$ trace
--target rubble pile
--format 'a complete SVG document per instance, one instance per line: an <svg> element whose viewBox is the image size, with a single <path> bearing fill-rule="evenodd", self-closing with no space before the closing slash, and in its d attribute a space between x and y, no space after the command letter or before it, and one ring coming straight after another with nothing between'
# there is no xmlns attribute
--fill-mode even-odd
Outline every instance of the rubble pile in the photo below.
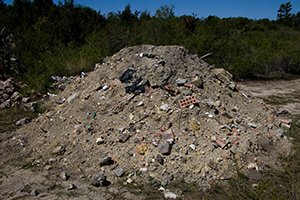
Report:
<svg viewBox="0 0 300 200"><path fill-rule="evenodd" d="M159 46L143 45L123 49L111 57L104 60L103 64L96 65L95 70L87 76L75 79L59 94L50 99L51 108L32 122L15 131L14 141L21 144L23 148L21 153L28 156L30 162L40 170L50 170L54 167L59 168L71 176L81 178L95 186L101 186L118 181L122 176L127 184L149 180L153 185L164 186L172 181L181 180L203 184L229 179L240 170L246 173L253 173L270 168L280 168L279 155L287 156L290 152L291 143L283 132L291 126L291 121L275 116L276 112L273 107L239 89L232 80L232 76L229 72L206 63L196 55L190 55L187 50L180 46Z"/></svg>
<svg viewBox="0 0 300 200"><path fill-rule="evenodd" d="M26 103L27 101L28 103L28 98L24 98L20 93L15 90L16 86L12 78L9 78L5 80L4 81L0 80L0 108L3 109L8 108L12 106L18 106L22 101Z"/></svg>

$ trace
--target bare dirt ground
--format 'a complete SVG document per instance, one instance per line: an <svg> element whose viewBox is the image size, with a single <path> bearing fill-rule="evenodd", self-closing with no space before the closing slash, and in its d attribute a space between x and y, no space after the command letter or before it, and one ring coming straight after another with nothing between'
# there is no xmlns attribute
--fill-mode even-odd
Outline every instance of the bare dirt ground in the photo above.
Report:
<svg viewBox="0 0 300 200"><path fill-rule="evenodd" d="M283 109L287 110L291 114L300 114L300 78L295 80L286 80L264 81L253 81L237 82L237 84L241 89L252 93L252 95L256 97L261 98L267 102L273 104L277 104L278 108L282 110Z"/></svg>

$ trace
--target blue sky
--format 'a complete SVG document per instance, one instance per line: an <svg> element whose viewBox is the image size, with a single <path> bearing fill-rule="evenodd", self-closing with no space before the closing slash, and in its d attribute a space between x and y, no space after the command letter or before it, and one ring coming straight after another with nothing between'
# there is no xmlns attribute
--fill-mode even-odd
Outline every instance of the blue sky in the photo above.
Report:
<svg viewBox="0 0 300 200"><path fill-rule="evenodd" d="M228 17L246 17L252 19L257 19L268 18L271 20L275 20L277 16L277 11L282 3L288 2L288 0L147 0L149 1L138 0L74 0L76 4L78 4L89 7L104 14L110 12L115 12L124 10L126 4L130 4L132 11L138 10L139 11L144 11L146 8L148 12L150 12L151 16L155 14L155 11L164 5L174 5L174 12L176 16L197 14L197 17L206 17L210 15L215 15L221 18ZM300 12L300 0L291 1L292 5L292 13L296 13ZM11 4L14 0L3 0L7 4ZM58 0L54 0L54 4L58 2Z"/></svg>

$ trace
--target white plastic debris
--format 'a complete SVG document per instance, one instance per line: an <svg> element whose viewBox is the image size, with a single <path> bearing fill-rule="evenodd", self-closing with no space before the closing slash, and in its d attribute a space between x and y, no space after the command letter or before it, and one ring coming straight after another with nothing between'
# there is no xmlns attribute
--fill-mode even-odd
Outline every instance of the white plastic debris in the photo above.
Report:
<svg viewBox="0 0 300 200"><path fill-rule="evenodd" d="M214 116L213 115L207 112L205 113L208 117L213 118Z"/></svg>

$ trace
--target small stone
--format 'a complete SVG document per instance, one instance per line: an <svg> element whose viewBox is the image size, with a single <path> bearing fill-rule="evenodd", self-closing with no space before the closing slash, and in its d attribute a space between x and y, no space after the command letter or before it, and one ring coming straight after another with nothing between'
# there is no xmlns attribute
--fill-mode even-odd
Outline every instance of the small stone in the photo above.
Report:
<svg viewBox="0 0 300 200"><path fill-rule="evenodd" d="M39 192L37 190L33 189L30 193L31 196L38 196Z"/></svg>
<svg viewBox="0 0 300 200"><path fill-rule="evenodd" d="M258 126L256 124L252 123L248 123L248 127L249 126L253 128L256 128Z"/></svg>
<svg viewBox="0 0 300 200"><path fill-rule="evenodd" d="M176 199L177 197L177 195L171 192L169 192L166 190L164 194L164 197L167 199Z"/></svg>
<svg viewBox="0 0 300 200"><path fill-rule="evenodd" d="M67 190L71 190L76 189L76 187L72 182L67 189Z"/></svg>
<svg viewBox="0 0 300 200"><path fill-rule="evenodd" d="M99 186L103 186L103 185L106 181L106 177L103 172L102 170L101 172L97 172L93 174L90 180L91 185L98 187Z"/></svg>
<svg viewBox="0 0 300 200"><path fill-rule="evenodd" d="M123 176L126 171L122 168L117 168L119 169L115 169L114 172L114 173L119 177Z"/></svg>
<svg viewBox="0 0 300 200"><path fill-rule="evenodd" d="M166 186L168 184L168 180L166 179L162 181L161 184L162 186Z"/></svg>
<svg viewBox="0 0 300 200"><path fill-rule="evenodd" d="M168 111L170 108L168 104L163 104L165 105L160 106L160 109L166 111Z"/></svg>
<svg viewBox="0 0 300 200"><path fill-rule="evenodd" d="M93 131L94 128L92 126L86 125L85 128L87 132Z"/></svg>
<svg viewBox="0 0 300 200"><path fill-rule="evenodd" d="M160 151L163 155L168 155L172 152L171 151L172 146L168 143L163 143L165 144L161 144L159 147Z"/></svg>
<svg viewBox="0 0 300 200"><path fill-rule="evenodd" d="M46 171L48 171L52 169L53 167L49 165L46 165L45 168Z"/></svg>
<svg viewBox="0 0 300 200"><path fill-rule="evenodd" d="M18 121L16 123L17 126L21 126L26 124L32 121L31 120L29 117L27 117L22 119L21 119Z"/></svg>
<svg viewBox="0 0 300 200"><path fill-rule="evenodd" d="M35 112L38 106L37 102L29 102L31 103L27 103L23 105L24 107L24 111L28 112L27 111Z"/></svg>
<svg viewBox="0 0 300 200"><path fill-rule="evenodd" d="M71 104L75 98L76 99L78 97L79 97L78 93L74 93L74 94L70 96L67 100L68 104Z"/></svg>
<svg viewBox="0 0 300 200"><path fill-rule="evenodd" d="M144 143L142 144L141 145L137 147L137 150L139 154L144 155L147 150L149 149L147 147Z"/></svg>
<svg viewBox="0 0 300 200"><path fill-rule="evenodd" d="M22 102L25 103L26 103L31 99L28 97L24 97L23 99L22 97Z"/></svg>
<svg viewBox="0 0 300 200"><path fill-rule="evenodd" d="M129 137L129 135L125 133L126 134L122 134L119 138L119 141L122 143L126 142Z"/></svg>
<svg viewBox="0 0 300 200"><path fill-rule="evenodd" d="M9 98L8 100L7 100L0 105L1 110L2 109L9 108L11 106L11 102Z"/></svg>
<svg viewBox="0 0 300 200"><path fill-rule="evenodd" d="M214 169L216 169L217 165L217 163L211 159L210 159L207 165L211 168Z"/></svg>
<svg viewBox="0 0 300 200"><path fill-rule="evenodd" d="M173 143L174 139L173 131L170 129L167 130L167 131L161 134L163 138L166 142Z"/></svg>
<svg viewBox="0 0 300 200"><path fill-rule="evenodd" d="M164 164L164 158L159 154L158 153L155 159L156 161L162 165Z"/></svg>
<svg viewBox="0 0 300 200"><path fill-rule="evenodd" d="M104 155L100 157L99 160L100 167L105 165L109 165L113 163L113 162L110 156L106 155Z"/></svg>
<svg viewBox="0 0 300 200"><path fill-rule="evenodd" d="M180 78L176 80L176 82L178 86L183 86L186 82L187 84L187 79L180 79Z"/></svg>
<svg viewBox="0 0 300 200"><path fill-rule="evenodd" d="M68 177L66 172L64 171L60 173L60 177L63 181L67 181Z"/></svg>
<svg viewBox="0 0 300 200"><path fill-rule="evenodd" d="M123 133L125 129L125 127L122 127L118 129L120 133Z"/></svg>
<svg viewBox="0 0 300 200"><path fill-rule="evenodd" d="M147 172L149 170L146 168L140 168L140 172Z"/></svg>
<svg viewBox="0 0 300 200"><path fill-rule="evenodd" d="M99 145L104 143L104 140L101 138L97 138L96 140L96 144Z"/></svg>
<svg viewBox="0 0 300 200"><path fill-rule="evenodd" d="M53 154L60 155L64 154L65 150L62 146L60 146L56 148L52 151Z"/></svg>
<svg viewBox="0 0 300 200"><path fill-rule="evenodd" d="M140 106L144 105L144 102L142 101L138 103L138 106Z"/></svg>

